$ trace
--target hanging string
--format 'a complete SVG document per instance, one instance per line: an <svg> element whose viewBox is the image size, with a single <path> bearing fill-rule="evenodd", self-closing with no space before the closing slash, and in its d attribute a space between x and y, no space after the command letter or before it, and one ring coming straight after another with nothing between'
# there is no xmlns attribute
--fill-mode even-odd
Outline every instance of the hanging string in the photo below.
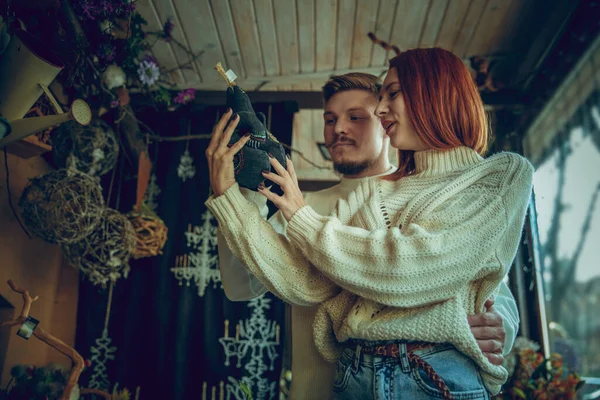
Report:
<svg viewBox="0 0 600 400"><path fill-rule="evenodd" d="M29 233L24 226L21 221L17 214L12 202L12 196L10 186L9 169L7 157L7 151L6 147L3 148L4 156L4 162L6 174L6 181L7 193L9 205L15 218L18 222L23 231L25 232L29 239L33 239Z"/></svg>
<svg viewBox="0 0 600 400"><path fill-rule="evenodd" d="M107 306L106 310L104 326L104 330L107 330L109 322L112 303L114 283L114 281L111 281L109 289Z"/></svg>

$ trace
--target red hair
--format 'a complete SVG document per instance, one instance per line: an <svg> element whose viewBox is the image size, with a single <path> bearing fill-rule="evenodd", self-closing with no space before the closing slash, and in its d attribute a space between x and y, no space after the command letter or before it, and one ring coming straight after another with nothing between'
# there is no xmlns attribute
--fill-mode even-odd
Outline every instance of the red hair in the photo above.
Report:
<svg viewBox="0 0 600 400"><path fill-rule="evenodd" d="M407 112L417 134L423 142L433 149L442 150L463 146L468 146L483 156L487 150L489 127L480 95L467 68L457 56L446 50L439 48L407 50L390 60L390 68L396 69ZM388 176L388 179L395 180L415 172L414 151L399 150L398 159L398 171Z"/></svg>

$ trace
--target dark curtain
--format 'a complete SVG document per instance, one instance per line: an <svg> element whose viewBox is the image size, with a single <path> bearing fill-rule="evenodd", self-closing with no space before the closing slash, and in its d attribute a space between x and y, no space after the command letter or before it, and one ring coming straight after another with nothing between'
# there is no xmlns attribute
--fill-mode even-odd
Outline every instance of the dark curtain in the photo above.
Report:
<svg viewBox="0 0 600 400"><path fill-rule="evenodd" d="M278 398L285 326L285 305L270 294L250 302L232 302L227 299L221 287L218 270L215 231L217 224L203 204L209 195L208 172L204 152L209 140L199 140L152 143L150 153L160 193L157 197L157 212L169 228L168 239L162 256L132 261L129 278L119 280L114 288L108 330L102 338L109 289L94 287L82 276L80 291L76 347L85 358L92 359L92 365L83 372L80 382L82 386L126 387L133 392L137 386L141 386L140 399L244 399L241 382L251 390L254 399ZM196 104L170 113L158 113L150 109L138 110L137 117L148 125L157 134L168 136L210 133L218 115L223 113L225 107L207 107ZM255 108L269 116L271 131L284 143L291 143L293 115L298 106L293 101L274 104L256 104ZM171 269L175 267L176 257L187 255L189 266L204 269L197 282L180 285ZM124 213L130 210L135 190L135 180L127 180L127 171L116 176L124 176L119 207ZM187 148L193 160L196 176L184 182L178 175L180 159ZM224 333L228 320L228 336Z"/></svg>

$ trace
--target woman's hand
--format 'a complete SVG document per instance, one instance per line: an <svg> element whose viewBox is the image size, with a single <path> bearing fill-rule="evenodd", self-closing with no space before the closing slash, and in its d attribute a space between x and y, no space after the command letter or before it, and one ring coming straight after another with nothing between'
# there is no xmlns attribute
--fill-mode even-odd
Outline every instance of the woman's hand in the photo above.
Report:
<svg viewBox="0 0 600 400"><path fill-rule="evenodd" d="M210 184L214 193L215 197L220 196L236 182L233 161L234 155L240 151L250 138L250 134L247 134L230 147L228 145L234 131L239 122L239 116L236 115L231 118L232 111L230 108L221 118L214 128L210 142L206 150L206 155L208 163Z"/></svg>
<svg viewBox="0 0 600 400"><path fill-rule="evenodd" d="M287 158L287 170L270 154L269 155L271 164L277 174L267 171L263 171L263 176L277 184L281 187L284 193L282 197L273 193L262 184L259 186L258 191L277 206L283 214L288 222L297 211L305 205L304 199L299 187L297 177L290 158Z"/></svg>

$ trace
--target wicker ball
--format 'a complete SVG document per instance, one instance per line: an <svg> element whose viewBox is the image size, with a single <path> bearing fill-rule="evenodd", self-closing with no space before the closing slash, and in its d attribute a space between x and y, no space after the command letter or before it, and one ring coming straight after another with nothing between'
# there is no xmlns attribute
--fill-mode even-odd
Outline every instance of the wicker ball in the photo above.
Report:
<svg viewBox="0 0 600 400"><path fill-rule="evenodd" d="M100 221L100 216L105 207L101 187L92 177L78 171L61 169L33 178L23 192L19 202L21 208L23 221L30 231L37 236L50 243L68 243L80 240L94 231Z"/></svg>
<svg viewBox="0 0 600 400"><path fill-rule="evenodd" d="M62 124L52 135L53 158L59 168L73 168L93 176L102 176L114 168L118 159L119 149L119 143L114 131L107 123L100 119L93 119L89 125L81 125L73 121Z"/></svg>
<svg viewBox="0 0 600 400"><path fill-rule="evenodd" d="M141 213L131 212L128 217L134 228L136 235L136 247L133 256L136 259L155 256L161 254L167 239L168 228L159 217L146 213Z"/></svg>
<svg viewBox="0 0 600 400"><path fill-rule="evenodd" d="M127 217L115 210L107 208L103 212L101 222L91 235L77 242L62 245L63 250L70 264L86 274L93 284L105 286L110 281L114 282L121 277L127 277L129 270L128 262L132 255L136 245L135 232Z"/></svg>

